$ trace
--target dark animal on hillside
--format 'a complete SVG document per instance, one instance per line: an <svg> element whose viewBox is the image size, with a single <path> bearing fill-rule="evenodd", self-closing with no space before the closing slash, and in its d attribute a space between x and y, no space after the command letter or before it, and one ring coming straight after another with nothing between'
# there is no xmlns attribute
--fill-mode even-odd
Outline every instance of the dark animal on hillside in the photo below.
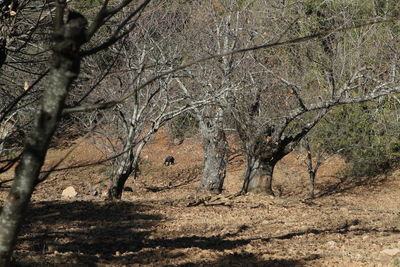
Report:
<svg viewBox="0 0 400 267"><path fill-rule="evenodd" d="M164 165L168 166L170 165L174 165L175 163L175 158L172 156L170 155L166 157L164 161Z"/></svg>

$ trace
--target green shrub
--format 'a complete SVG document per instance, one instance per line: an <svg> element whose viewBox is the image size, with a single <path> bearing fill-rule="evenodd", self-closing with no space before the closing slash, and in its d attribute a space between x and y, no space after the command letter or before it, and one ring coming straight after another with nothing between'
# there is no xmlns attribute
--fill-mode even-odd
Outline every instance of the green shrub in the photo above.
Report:
<svg viewBox="0 0 400 267"><path fill-rule="evenodd" d="M384 173L388 172L390 169L390 160L386 151L383 147L370 147L361 149L357 148L351 151L351 157L347 159L351 163L349 168L345 169L343 173L345 177L372 177Z"/></svg>
<svg viewBox="0 0 400 267"><path fill-rule="evenodd" d="M393 159L397 159L400 158L400 141L394 141L389 144L389 152L390 154Z"/></svg>
<svg viewBox="0 0 400 267"><path fill-rule="evenodd" d="M395 110L392 104L386 99L381 99L380 101L360 104L356 104L338 107L332 110L326 117L313 131L313 138L319 145L320 149L328 153L339 153L349 163L349 167L342 173L346 177L371 177L381 173L385 173L389 171L394 167L393 163L400 158L400 142L398 139L399 123L393 119Z"/></svg>

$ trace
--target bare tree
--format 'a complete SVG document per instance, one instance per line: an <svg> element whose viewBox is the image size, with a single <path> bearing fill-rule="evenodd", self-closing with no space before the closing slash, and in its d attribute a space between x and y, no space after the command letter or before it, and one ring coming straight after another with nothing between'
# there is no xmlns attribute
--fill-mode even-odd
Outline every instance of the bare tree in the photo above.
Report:
<svg viewBox="0 0 400 267"><path fill-rule="evenodd" d="M117 199L121 198L125 182L132 174L135 178L138 174L140 153L153 136L166 122L179 115L190 110L206 105L216 97L209 95L195 101L187 101L187 97L178 90L174 83L174 78L184 74L176 71L166 75L162 74L172 70L176 66L181 64L181 51L177 37L185 26L187 15L177 5L160 3L157 7L146 13L138 24L137 31L126 36L122 48L114 53L122 54L119 65L122 66L119 71L109 76L111 87L104 87L99 95L113 95L117 98L129 94L131 100L117 105L112 110L103 112L104 124L102 135L110 138L103 138L102 146L107 148L111 153L110 157L118 157L113 162L108 196L112 199ZM146 86L140 86L148 80L156 76L162 76L155 82Z"/></svg>
<svg viewBox="0 0 400 267"><path fill-rule="evenodd" d="M199 189L201 191L212 193L221 193L226 173L229 149L225 131L226 125L226 108L227 96L231 90L235 90L240 86L237 78L242 70L240 66L244 55L229 54L220 58L199 64L186 70L188 77L176 79L178 84L190 99L196 99L205 95L214 94L219 91L225 93L212 105L204 106L193 111L199 123L199 128L203 139L204 161L204 167ZM183 33L186 52L191 57L194 53L190 47L200 47L195 52L201 56L212 54L225 54L241 46L248 45L251 38L247 28L243 26L249 21L250 13L246 10L249 4L243 5L233 1L221 1L217 4L213 1L203 1L192 6L192 18Z"/></svg>

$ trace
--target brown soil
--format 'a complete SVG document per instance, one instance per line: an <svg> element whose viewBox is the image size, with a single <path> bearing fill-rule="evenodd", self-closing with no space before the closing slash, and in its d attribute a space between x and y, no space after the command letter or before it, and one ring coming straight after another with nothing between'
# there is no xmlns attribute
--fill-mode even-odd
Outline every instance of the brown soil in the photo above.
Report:
<svg viewBox="0 0 400 267"><path fill-rule="evenodd" d="M169 145L165 133L160 132L144 151L140 178L128 180L127 186L133 188L133 192L125 192L122 201L105 202L101 192L97 197L88 193L89 185L103 191L107 183L107 166L98 166L55 172L36 188L26 221L22 228L15 253L16 262L26 266L180 266L400 266L400 255L389 256L381 252L386 249L400 249L400 173L396 172L389 176L343 183L334 175L345 166L339 158L332 158L322 166L317 179L317 198L312 202L302 200L307 196L308 181L302 155L288 155L277 167L274 180L275 190L281 197L271 198L267 196L251 195L230 197L241 188L241 176L245 165L243 157L236 157L230 164L223 195L210 197L198 195L196 191L201 173L202 153L200 142L194 138L187 140L179 146ZM79 145L59 167L90 162L104 156L99 150L85 141L77 141ZM70 148L49 151L46 169L55 164ZM71 185L79 192L75 199L65 199L61 197L62 190ZM168 167L162 164L164 157L171 154L176 158L176 164ZM7 187L0 188L0 200L6 197ZM12 172L0 176L0 180L12 177Z"/></svg>

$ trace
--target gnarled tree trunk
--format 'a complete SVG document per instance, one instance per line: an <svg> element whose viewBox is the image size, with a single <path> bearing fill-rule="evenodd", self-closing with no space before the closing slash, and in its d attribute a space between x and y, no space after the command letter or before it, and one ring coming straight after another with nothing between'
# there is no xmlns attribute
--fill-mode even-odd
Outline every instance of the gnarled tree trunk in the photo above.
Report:
<svg viewBox="0 0 400 267"><path fill-rule="evenodd" d="M272 182L273 172L277 161L270 159L265 159L253 156L249 156L243 184L242 193L246 193L249 192L265 194L269 195L274 196L272 188Z"/></svg>
<svg viewBox="0 0 400 267"><path fill-rule="evenodd" d="M200 122L200 126L203 137L204 161L204 167L199 189L200 191L218 194L222 192L224 180L226 175L226 173L228 146L226 136L223 128L223 124L221 111L212 120L202 121Z"/></svg>
<svg viewBox="0 0 400 267"><path fill-rule="evenodd" d="M140 154L146 142L141 142L137 147L135 151L132 151L134 148L127 146L128 151L119 164L119 168L117 169L115 174L111 178L111 182L110 186L108 190L108 195L109 199L121 199L124 187L127 180L133 173L136 178L137 173L139 169L139 160Z"/></svg>
<svg viewBox="0 0 400 267"><path fill-rule="evenodd" d="M125 161L117 170L116 174L111 178L111 184L108 193L108 197L111 199L121 199L124 186L127 180L132 173L133 171L137 169L137 164L133 163L135 162L134 158L130 158Z"/></svg>

